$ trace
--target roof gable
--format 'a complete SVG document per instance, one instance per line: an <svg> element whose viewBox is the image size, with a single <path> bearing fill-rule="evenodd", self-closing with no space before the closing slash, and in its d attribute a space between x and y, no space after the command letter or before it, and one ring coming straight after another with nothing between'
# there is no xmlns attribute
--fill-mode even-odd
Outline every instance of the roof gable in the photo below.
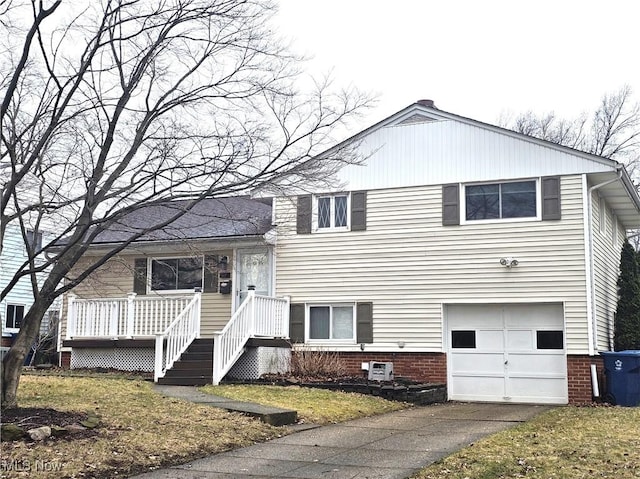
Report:
<svg viewBox="0 0 640 479"><path fill-rule="evenodd" d="M333 151L338 154L349 144L356 145L359 155L366 158L364 162L343 166L338 175L339 184L346 190L361 190L459 183L468 183L562 175L587 175L591 178L620 176L618 181L607 190L617 189L616 197L627 198L618 202L618 212L627 219L628 227L636 227L640 222L640 197L623 166L613 160L584 152L437 109L430 101L422 100L407 107L349 138L321 155L330 157Z"/></svg>

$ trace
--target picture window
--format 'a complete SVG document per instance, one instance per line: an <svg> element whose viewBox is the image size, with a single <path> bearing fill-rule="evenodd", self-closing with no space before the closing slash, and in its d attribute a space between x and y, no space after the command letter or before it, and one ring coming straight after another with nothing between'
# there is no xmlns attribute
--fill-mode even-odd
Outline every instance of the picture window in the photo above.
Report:
<svg viewBox="0 0 640 479"><path fill-rule="evenodd" d="M537 217L538 212L537 201L537 182L533 180L526 181L473 185L465 185L465 217L467 221Z"/></svg>
<svg viewBox="0 0 640 479"><path fill-rule="evenodd" d="M192 290L196 288L202 288L203 282L203 261L202 257L186 257L182 258L157 258L151 260L151 289L154 291L165 291Z"/></svg>

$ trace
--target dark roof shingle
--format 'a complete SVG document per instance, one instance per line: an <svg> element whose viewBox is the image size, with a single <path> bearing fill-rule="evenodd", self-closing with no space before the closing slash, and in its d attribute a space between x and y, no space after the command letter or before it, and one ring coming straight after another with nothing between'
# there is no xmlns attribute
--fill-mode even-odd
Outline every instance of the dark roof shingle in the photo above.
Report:
<svg viewBox="0 0 640 479"><path fill-rule="evenodd" d="M227 197L201 200L190 210L168 225L163 228L144 235L134 241L135 242L225 238L243 236L261 236L271 229L271 206L264 202L245 197ZM104 231L98 234L91 244L118 243L128 240L134 234L165 221L189 204L185 199L154 205L145 206L127 215Z"/></svg>

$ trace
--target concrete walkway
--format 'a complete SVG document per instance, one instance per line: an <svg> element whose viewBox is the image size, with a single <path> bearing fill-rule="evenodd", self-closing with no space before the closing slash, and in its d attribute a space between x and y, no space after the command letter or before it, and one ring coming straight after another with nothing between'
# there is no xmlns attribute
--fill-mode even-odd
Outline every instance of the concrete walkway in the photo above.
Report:
<svg viewBox="0 0 640 479"><path fill-rule="evenodd" d="M268 424L276 426L282 426L296 423L297 419L297 411L262 405L254 403L234 400L201 392L196 387L190 386L161 385L155 384L154 389L164 395L181 399L195 403L219 408L255 417Z"/></svg>
<svg viewBox="0 0 640 479"><path fill-rule="evenodd" d="M135 477L143 479L283 478L326 478L335 479L350 478L403 479L429 464L486 436L528 420L549 408L545 406L494 404L447 403L413 408L388 414L331 425L296 433L264 443L211 456L182 465L143 474Z"/></svg>

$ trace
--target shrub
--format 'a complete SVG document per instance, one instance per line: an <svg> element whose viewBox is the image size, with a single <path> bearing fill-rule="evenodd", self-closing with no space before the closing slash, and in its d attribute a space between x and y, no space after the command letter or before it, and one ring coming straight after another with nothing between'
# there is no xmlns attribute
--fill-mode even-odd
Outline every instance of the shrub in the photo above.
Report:
<svg viewBox="0 0 640 479"><path fill-rule="evenodd" d="M338 353L322 350L313 350L302 347L302 348L293 349L291 355L291 365L290 370L292 375L296 377L330 378L331 377L344 376L346 369L344 364Z"/></svg>

